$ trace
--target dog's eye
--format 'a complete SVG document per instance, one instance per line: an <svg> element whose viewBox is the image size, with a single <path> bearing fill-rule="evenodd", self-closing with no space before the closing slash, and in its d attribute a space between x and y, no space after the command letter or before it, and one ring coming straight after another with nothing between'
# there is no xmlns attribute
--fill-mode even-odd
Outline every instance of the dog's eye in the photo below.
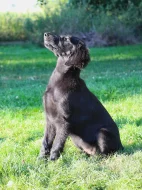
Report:
<svg viewBox="0 0 142 190"><path fill-rule="evenodd" d="M64 37L64 41L67 41L67 38Z"/></svg>

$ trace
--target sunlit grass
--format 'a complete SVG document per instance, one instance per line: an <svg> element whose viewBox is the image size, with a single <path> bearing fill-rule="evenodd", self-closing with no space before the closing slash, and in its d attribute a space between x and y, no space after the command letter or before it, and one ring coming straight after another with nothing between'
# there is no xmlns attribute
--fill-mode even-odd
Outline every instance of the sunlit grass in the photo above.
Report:
<svg viewBox="0 0 142 190"><path fill-rule="evenodd" d="M55 66L56 58L49 51L31 45L27 46L18 45L16 46L1 46L0 49L0 149L0 189L4 190L7 189L23 189L21 190L29 189L42 190L46 189L51 190L55 189L80 190L93 190L97 189L120 190L124 189L129 190L133 189L136 190L142 188L142 150L142 134L141 130L142 124L142 117L141 119L142 108L141 104L142 100L142 45L132 46L104 48L92 48L90 51L92 60L86 69L82 71L82 77L86 82L89 88L101 101L115 120L119 127L122 142L125 148L123 152L119 152L112 156L105 158L99 156L89 157L79 151L73 144L69 138L65 146L65 149L60 158L54 162L48 161L47 163L37 160L45 125L44 114L42 103L42 96L44 92L50 76Z"/></svg>

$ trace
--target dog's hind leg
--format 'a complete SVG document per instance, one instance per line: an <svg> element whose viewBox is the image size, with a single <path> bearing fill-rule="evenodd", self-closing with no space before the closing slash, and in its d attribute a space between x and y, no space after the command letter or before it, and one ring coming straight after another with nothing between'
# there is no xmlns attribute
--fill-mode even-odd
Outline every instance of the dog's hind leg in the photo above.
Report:
<svg viewBox="0 0 142 190"><path fill-rule="evenodd" d="M113 153L117 151L122 148L122 146L119 138L111 133L111 132L104 128L101 128L99 132L98 133L97 138L98 150L100 154L109 155L107 154Z"/></svg>
<svg viewBox="0 0 142 190"><path fill-rule="evenodd" d="M95 145L90 144L86 142L81 138L79 136L75 135L71 134L73 135L70 135L72 140L76 146L87 154L90 155L95 155L97 151L97 147L96 149Z"/></svg>

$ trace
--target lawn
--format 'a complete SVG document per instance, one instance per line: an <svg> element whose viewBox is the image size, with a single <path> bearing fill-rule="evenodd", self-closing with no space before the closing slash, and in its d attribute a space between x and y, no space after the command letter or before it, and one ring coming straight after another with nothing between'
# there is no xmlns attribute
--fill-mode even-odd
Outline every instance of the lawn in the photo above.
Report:
<svg viewBox="0 0 142 190"><path fill-rule="evenodd" d="M55 66L56 59L52 53L45 49L30 45L10 45L8 46L0 46L0 189L5 190L43 190L45 189L52 190L133 190L142 189L142 45L138 45L121 47L95 48L90 49L91 61L87 67L82 72L82 77L86 82L89 89L97 96L107 109L119 127L121 138L125 149L111 156L104 158L99 156L89 157L79 151L73 144L69 138L66 143L64 151L59 159L54 162L50 161L44 162L37 159L43 135L45 122L44 117L44 113L42 103L42 97L50 76Z"/></svg>

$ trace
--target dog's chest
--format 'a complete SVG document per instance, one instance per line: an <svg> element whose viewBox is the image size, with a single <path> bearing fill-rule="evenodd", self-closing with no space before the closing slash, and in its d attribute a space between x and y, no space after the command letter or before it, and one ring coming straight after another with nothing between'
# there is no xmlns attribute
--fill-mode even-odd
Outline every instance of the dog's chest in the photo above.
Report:
<svg viewBox="0 0 142 190"><path fill-rule="evenodd" d="M54 89L49 89L45 92L44 99L44 104L45 110L47 114L50 118L51 119L55 119L63 117L68 113L68 96L67 94L63 94L61 90L57 88L52 88Z"/></svg>

